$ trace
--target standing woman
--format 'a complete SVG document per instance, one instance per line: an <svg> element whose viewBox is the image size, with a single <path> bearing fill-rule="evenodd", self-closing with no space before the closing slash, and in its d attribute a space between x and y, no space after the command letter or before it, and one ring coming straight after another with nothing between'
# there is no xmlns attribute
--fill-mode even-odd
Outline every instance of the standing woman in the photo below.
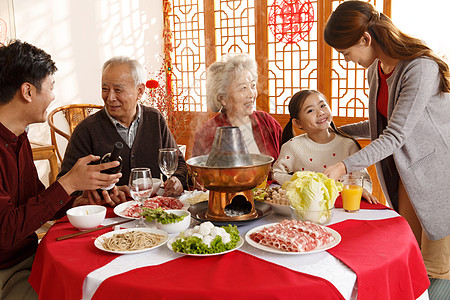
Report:
<svg viewBox="0 0 450 300"><path fill-rule="evenodd" d="M435 278L450 279L450 99L450 75L448 65L420 40L407 35L400 31L387 16L377 11L371 4L361 1L347 1L340 4L330 17L325 28L324 37L326 42L345 57L345 61L352 61L368 69L369 97L369 121L348 125L341 128L344 132L358 138L371 138L371 142L368 146L338 163L327 168L324 173L335 180L344 174L367 167L375 163L381 186L387 199L399 213L407 219L419 243L429 276Z"/></svg>

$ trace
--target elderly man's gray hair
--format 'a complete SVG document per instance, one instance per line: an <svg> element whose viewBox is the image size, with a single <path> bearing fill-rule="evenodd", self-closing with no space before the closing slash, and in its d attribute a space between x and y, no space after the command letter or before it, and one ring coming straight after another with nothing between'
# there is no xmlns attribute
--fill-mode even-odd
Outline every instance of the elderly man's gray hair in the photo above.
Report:
<svg viewBox="0 0 450 300"><path fill-rule="evenodd" d="M144 69L142 65L136 60L130 58L126 56L115 56L117 57L113 57L107 61L103 64L102 72L109 66L111 65L128 64L130 68L132 77L136 87L140 84L145 84L146 74Z"/></svg>

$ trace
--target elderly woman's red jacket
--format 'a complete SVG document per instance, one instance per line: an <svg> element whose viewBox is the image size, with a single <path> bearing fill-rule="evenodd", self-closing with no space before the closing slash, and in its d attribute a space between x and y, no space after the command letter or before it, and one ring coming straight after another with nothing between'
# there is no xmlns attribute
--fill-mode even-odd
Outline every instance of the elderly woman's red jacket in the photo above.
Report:
<svg viewBox="0 0 450 300"><path fill-rule="evenodd" d="M263 111L255 111L250 117L255 141L261 154L272 156L276 160L279 155L282 129L280 124L269 114ZM209 154L211 149L217 127L232 126L227 117L226 113L221 112L206 122L196 133L194 138L193 157L203 155Z"/></svg>

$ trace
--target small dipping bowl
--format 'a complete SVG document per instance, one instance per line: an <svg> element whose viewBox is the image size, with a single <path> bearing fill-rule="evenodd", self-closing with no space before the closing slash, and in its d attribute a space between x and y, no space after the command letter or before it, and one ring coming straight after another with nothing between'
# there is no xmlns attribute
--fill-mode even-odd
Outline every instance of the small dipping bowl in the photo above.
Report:
<svg viewBox="0 0 450 300"><path fill-rule="evenodd" d="M66 212L67 216L69 220L72 225L80 230L85 230L89 229L94 228L100 225L105 218L106 214L106 207L99 205L85 205L83 206L73 207Z"/></svg>
<svg viewBox="0 0 450 300"><path fill-rule="evenodd" d="M177 233L185 230L189 228L191 221L191 215L189 211L185 210L166 210L166 212L175 214L181 216L181 215L185 215L185 217L180 221L175 223L163 224L162 224L157 221L156 220L156 225L158 229L165 231L170 234L171 233Z"/></svg>
<svg viewBox="0 0 450 300"><path fill-rule="evenodd" d="M153 185L152 188L152 196L155 196L159 190L161 185L161 179L157 178L152 178Z"/></svg>
<svg viewBox="0 0 450 300"><path fill-rule="evenodd" d="M333 216L334 212L334 207L330 209L326 210L313 211L311 210L298 210L291 206L290 205L291 217L291 218L296 220L303 221L308 221L316 224L323 225L328 224L331 220Z"/></svg>

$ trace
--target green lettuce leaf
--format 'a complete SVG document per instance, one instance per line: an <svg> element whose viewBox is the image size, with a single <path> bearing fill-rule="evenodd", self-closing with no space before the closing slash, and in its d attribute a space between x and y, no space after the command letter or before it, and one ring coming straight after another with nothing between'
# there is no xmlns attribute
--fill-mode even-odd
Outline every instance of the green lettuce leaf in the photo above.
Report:
<svg viewBox="0 0 450 300"><path fill-rule="evenodd" d="M143 212L141 213L145 218L148 222L150 222L156 219L159 223L164 224L176 223L181 221L184 219L185 215L180 215L182 216L176 215L177 214L167 212L160 207L156 208L157 209L152 209L145 207L143 207Z"/></svg>
<svg viewBox="0 0 450 300"><path fill-rule="evenodd" d="M300 172L295 172L289 181L285 182L282 187L286 192L291 206L299 210L312 211L326 210L332 208L342 188L342 184L331 179L322 173L318 173L306 171L302 171Z"/></svg>
<svg viewBox="0 0 450 300"><path fill-rule="evenodd" d="M208 254L219 253L233 249L236 247L240 239L239 232L236 226L229 225L227 226L222 226L230 235L231 241L225 244L222 241L222 239L218 234L214 239L209 246L203 242L201 238L194 236L184 237L182 232L180 235L172 244L172 249L176 252L186 253L191 254Z"/></svg>

